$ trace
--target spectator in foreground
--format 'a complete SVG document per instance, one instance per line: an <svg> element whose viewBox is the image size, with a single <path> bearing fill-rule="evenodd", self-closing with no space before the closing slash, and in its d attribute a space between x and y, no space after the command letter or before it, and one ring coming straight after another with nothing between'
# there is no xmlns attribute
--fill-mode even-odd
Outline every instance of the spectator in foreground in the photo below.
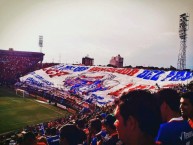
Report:
<svg viewBox="0 0 193 145"><path fill-rule="evenodd" d="M103 121L104 128L106 129L107 135L103 137L103 139L96 145L118 145L116 144L120 141L118 137L118 132L117 134L116 128L114 124L114 123L116 120L116 119L112 114L108 114L104 120Z"/></svg>
<svg viewBox="0 0 193 145"><path fill-rule="evenodd" d="M161 117L158 105L155 96L150 93L150 92L143 90L134 90L136 91L132 91L127 94L120 97L118 104L115 110L115 116L116 118L115 125L117 129L119 138L120 138L125 145L155 145L155 141L154 140L157 134L158 129L161 122Z"/></svg>
<svg viewBox="0 0 193 145"><path fill-rule="evenodd" d="M168 88L167 89L163 89L161 90L156 94L160 107L161 114L162 118L162 122L171 122L177 120L175 121L180 121L184 119L181 116L179 106L180 108L180 97L176 90Z"/></svg>
<svg viewBox="0 0 193 145"><path fill-rule="evenodd" d="M192 145L193 143L193 134L192 136L193 132L193 92L187 92L181 95L180 104L180 108L181 114L183 118L187 119L186 121L185 119L183 126L184 124L184 128L185 128L183 132L181 132L180 137L179 137L182 143Z"/></svg>
<svg viewBox="0 0 193 145"><path fill-rule="evenodd" d="M57 129L54 127L53 126L50 130L49 134L50 133L49 137L48 135L47 137L47 141L49 144L50 145L59 145L59 135L57 133Z"/></svg>
<svg viewBox="0 0 193 145"><path fill-rule="evenodd" d="M188 120L192 120L193 122L193 92L189 92L185 93L181 95L180 104L180 109L182 117Z"/></svg>
<svg viewBox="0 0 193 145"><path fill-rule="evenodd" d="M37 141L36 142L36 138L34 134L35 133L29 132L28 132L24 134L22 143L20 144L23 145L36 145Z"/></svg>
<svg viewBox="0 0 193 145"><path fill-rule="evenodd" d="M165 122L161 124L160 127L156 141L157 142L160 144L167 145L174 145L183 144L180 139L180 136L182 132L186 130L185 126L182 124L187 124L187 122L183 120L183 119L180 114L180 108L179 110L180 104L180 97L176 90L170 89L162 89L156 94L160 105L161 114L162 116L162 121Z"/></svg>
<svg viewBox="0 0 193 145"><path fill-rule="evenodd" d="M83 143L86 139L86 134L76 126L72 124L67 124L63 126L60 130L60 145L74 145L83 144Z"/></svg>
<svg viewBox="0 0 193 145"><path fill-rule="evenodd" d="M93 118L95 119L91 119L89 122L89 126L88 129L89 127L89 132L87 141L88 145L97 145L97 142L101 140L101 136L99 136L97 135L101 132L102 126L101 120L97 118Z"/></svg>

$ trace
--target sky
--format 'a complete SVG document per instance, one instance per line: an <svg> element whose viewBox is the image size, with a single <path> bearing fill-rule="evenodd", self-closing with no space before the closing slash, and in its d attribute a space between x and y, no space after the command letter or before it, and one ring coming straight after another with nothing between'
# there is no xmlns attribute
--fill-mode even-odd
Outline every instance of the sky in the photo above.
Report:
<svg viewBox="0 0 193 145"><path fill-rule="evenodd" d="M133 66L141 66L169 67L172 66L177 67L178 56L180 48L179 27L179 15L185 13L189 13L189 28L187 32L186 64L186 68L193 69L193 0L0 0L0 49L5 50L12 48L18 51L27 51L40 52L39 41L39 35L43 35L43 46L42 51L45 55L44 58L44 62L55 62L72 64L73 63L81 63L83 57L88 56L94 59L94 65L108 65L111 57L120 54L124 59L124 66L132 65Z"/></svg>

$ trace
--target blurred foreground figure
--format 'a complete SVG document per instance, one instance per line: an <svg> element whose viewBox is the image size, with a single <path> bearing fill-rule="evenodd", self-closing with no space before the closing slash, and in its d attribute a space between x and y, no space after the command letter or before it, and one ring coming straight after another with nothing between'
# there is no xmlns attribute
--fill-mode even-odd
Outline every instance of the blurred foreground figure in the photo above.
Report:
<svg viewBox="0 0 193 145"><path fill-rule="evenodd" d="M142 90L134 90L136 91L132 91L127 94L122 96L119 101L118 104L114 113L116 118L115 125L117 129L119 138L121 139L124 144L125 145L155 145L155 141L154 140L157 134L161 121L161 117L158 104L157 103L155 96L150 93L150 92Z"/></svg>
<svg viewBox="0 0 193 145"><path fill-rule="evenodd" d="M176 90L168 88L167 89L163 89L157 92L156 95L159 102L160 109L162 118L162 123L160 126L160 127L156 140L159 144L166 145L175 145L182 144L180 137L182 132L185 131L185 126L182 124L186 124L188 125L186 121L184 123L184 121L180 114L180 97Z"/></svg>
<svg viewBox="0 0 193 145"><path fill-rule="evenodd" d="M83 143L86 139L86 134L80 129L76 126L71 124L67 124L63 126L60 130L60 145L74 145L83 144Z"/></svg>
<svg viewBox="0 0 193 145"><path fill-rule="evenodd" d="M193 92L186 92L181 95L180 104L180 108L181 114L182 116L185 120L183 125L186 126L183 128L185 128L183 132L181 132L180 138L181 142L182 142L187 145L192 145L193 143Z"/></svg>

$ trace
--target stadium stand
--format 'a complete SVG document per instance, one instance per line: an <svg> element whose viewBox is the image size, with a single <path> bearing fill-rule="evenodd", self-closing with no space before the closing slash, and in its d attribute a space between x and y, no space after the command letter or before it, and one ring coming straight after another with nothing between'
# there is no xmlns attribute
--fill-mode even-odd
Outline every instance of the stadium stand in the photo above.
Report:
<svg viewBox="0 0 193 145"><path fill-rule="evenodd" d="M125 89L127 93L136 89L152 89L156 90L160 89L157 83L159 83L160 87L172 87L180 93L183 93L187 91L193 91L192 72L168 71L151 70L155 68L141 69L141 66L129 69L131 67L121 69L97 67L92 67L69 65L60 65L52 67L56 63L50 63L42 64L44 53L33 52L13 51L0 50L0 75L0 83L4 85L11 85L18 81L18 78L24 77L19 81L23 82L19 86L15 86L29 93L30 96L38 97L42 100L48 101L59 107L63 107L73 114L72 115L57 119L31 126L27 126L21 130L0 136L0 144L24 144L24 140L28 133L37 137L33 139L37 142L48 141L44 144L59 144L59 139L60 129L63 125L70 124L76 125L84 131L88 137L91 132L89 125L91 120L95 118L99 118L101 122L105 121L105 116L113 115L113 110L116 105L116 99L112 102L106 102L99 107L96 102L103 103L101 100L105 100L106 95L103 99L102 92L107 92L105 95L114 94L114 97L120 96ZM108 141L109 137L99 132L95 132L99 134L94 134L96 139L104 143ZM128 81L127 83L116 88L108 92L112 88L124 82L124 81ZM89 140L85 140L81 142L85 145L91 142L92 138ZM144 88L140 85L147 80L148 82ZM78 76L70 76L72 73L76 74L79 72ZM182 79L185 83L183 84L178 84ZM35 72L33 71L41 68L46 68ZM123 77L116 80L114 79L122 75ZM132 78L129 83L128 79L132 76ZM134 85L134 79L138 80L136 81L135 85ZM23 76L30 72L32 72L26 76L25 76ZM164 74L163 77L158 74ZM104 125L101 130L104 131ZM57 84L60 80L61 84ZM114 84L114 86L108 85L110 84ZM148 86L152 83L153 86ZM166 83L162 85L160 85L161 83ZM86 97L90 94L89 98ZM90 71L86 71L87 68ZM116 82L120 81L119 84Z"/></svg>
<svg viewBox="0 0 193 145"><path fill-rule="evenodd" d="M10 85L15 83L18 79L20 77L28 73L29 72L33 71L35 67L39 62L42 63L44 55L43 53L35 52L16 51L15 51L11 49L9 50L0 50L0 84L3 85Z"/></svg>
<svg viewBox="0 0 193 145"><path fill-rule="evenodd" d="M90 129L89 127L90 121L94 118L99 118L101 122L105 122L104 118L110 114L112 114L114 109L116 105L116 101L112 104L99 107L96 106L96 108L89 111L82 111L78 112L75 114L54 120L51 120L48 122L39 123L39 124L31 126L27 126L21 130L13 132L12 133L1 136L0 137L0 144L23 144L26 132L27 133L31 133L35 135L36 136L35 140L40 143L43 139L47 141L49 145L55 144L59 144L59 139L60 129L63 125L70 124L78 125L81 130L83 130L88 137ZM31 94L37 93L38 96L42 96L48 99L49 98L50 100L50 96L53 100L51 101L57 101L55 102L61 103L61 97L63 96L59 96L60 94L58 92L40 91L36 88L31 87L27 87L27 91ZM65 94L65 103L67 103L63 105L74 107L72 106L77 103L73 102L72 100L76 98L78 99L78 96L73 96L73 94L67 97ZM105 143L105 140L109 138L109 136L101 132L94 137L97 137L97 142L101 141ZM181 88L184 87L188 87L186 86L182 86L180 87L176 87L174 88L180 91L185 90ZM84 140L83 143L85 144L89 142L88 140ZM67 99L71 100L70 102L66 101ZM120 145L122 144L120 140L119 141ZM78 111L81 108L77 108ZM54 95L59 95L57 97ZM81 126L80 124L81 121Z"/></svg>

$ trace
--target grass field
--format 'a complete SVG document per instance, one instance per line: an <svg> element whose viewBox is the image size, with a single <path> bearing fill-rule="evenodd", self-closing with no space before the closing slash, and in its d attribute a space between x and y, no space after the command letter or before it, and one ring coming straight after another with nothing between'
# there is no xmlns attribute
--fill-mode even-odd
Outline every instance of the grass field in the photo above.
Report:
<svg viewBox="0 0 193 145"><path fill-rule="evenodd" d="M27 125L32 125L47 121L49 121L58 118L64 117L69 113L54 106L47 104L40 103L36 101L33 99L27 98L23 98L15 95L15 92L12 91L6 88L0 88L0 134L11 131L23 128Z"/></svg>

